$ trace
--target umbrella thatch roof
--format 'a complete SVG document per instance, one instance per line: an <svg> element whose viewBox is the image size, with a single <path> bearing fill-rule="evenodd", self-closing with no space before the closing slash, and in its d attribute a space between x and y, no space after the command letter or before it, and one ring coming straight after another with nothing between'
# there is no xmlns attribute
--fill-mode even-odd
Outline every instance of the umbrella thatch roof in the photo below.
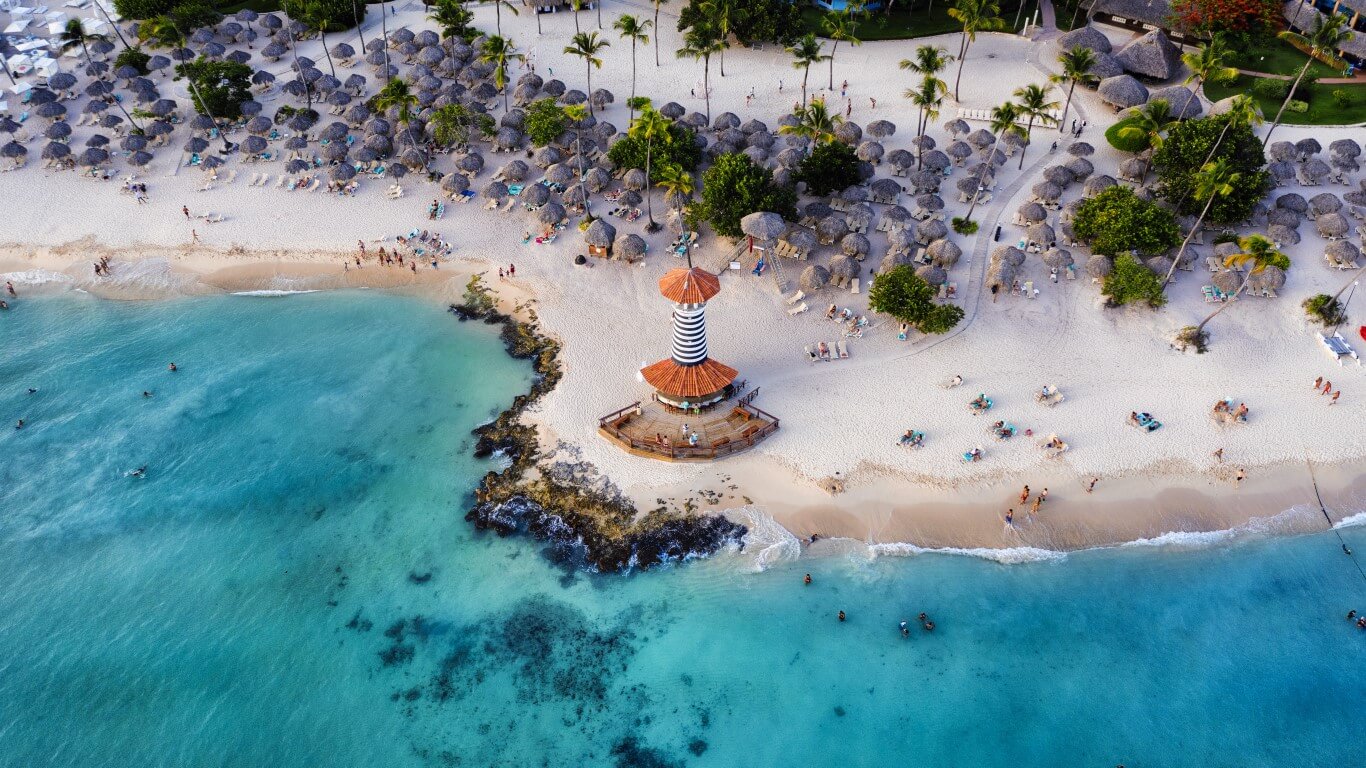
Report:
<svg viewBox="0 0 1366 768"><path fill-rule="evenodd" d="M1062 189L1074 182L1076 178L1072 172L1066 167L1061 165L1053 165L1046 167L1043 173L1043 178L1047 181L1057 185Z"/></svg>
<svg viewBox="0 0 1366 768"><path fill-rule="evenodd" d="M1046 265L1052 269L1063 269L1074 264L1074 260L1070 252L1062 249L1052 248L1042 254L1041 259Z"/></svg>
<svg viewBox="0 0 1366 768"><path fill-rule="evenodd" d="M955 137L969 134L971 131L971 126L965 120L959 119L954 119L945 123L943 127L946 132Z"/></svg>
<svg viewBox="0 0 1366 768"><path fill-rule="evenodd" d="M1031 186L1031 193L1036 197L1041 200L1049 202L1056 201L1061 197L1062 189L1059 184L1049 181L1042 181Z"/></svg>
<svg viewBox="0 0 1366 768"><path fill-rule="evenodd" d="M1342 200L1330 192L1323 192L1313 197L1308 201L1310 209L1314 215L1321 215L1327 213L1339 212L1343 206Z"/></svg>
<svg viewBox="0 0 1366 768"><path fill-rule="evenodd" d="M332 181L348 181L356 176L356 170L351 164L340 164L332 168L330 172L330 177Z"/></svg>
<svg viewBox="0 0 1366 768"><path fill-rule="evenodd" d="M1283 225L1275 224L1270 224L1267 229L1268 237L1275 242L1283 246L1298 244L1301 238L1297 230Z"/></svg>
<svg viewBox="0 0 1366 768"><path fill-rule="evenodd" d="M766 243L774 241L786 231L787 225L779 214L761 211L752 213L742 218L740 224L742 232L760 242Z"/></svg>
<svg viewBox="0 0 1366 768"><path fill-rule="evenodd" d="M1243 279L1239 273L1229 270L1222 270L1212 275L1210 279L1211 283L1222 292L1228 294L1232 294L1241 287Z"/></svg>
<svg viewBox="0 0 1366 768"><path fill-rule="evenodd" d="M844 217L832 214L822 219L817 223L816 232L821 243L826 244L832 244L847 234L849 230Z"/></svg>
<svg viewBox="0 0 1366 768"><path fill-rule="evenodd" d="M616 237L616 228L604 220L600 218L595 220L584 230L584 240L588 245L601 248L607 248L611 246Z"/></svg>
<svg viewBox="0 0 1366 768"><path fill-rule="evenodd" d="M1083 194L1088 197L1095 196L1105 189L1117 185L1116 179L1108 175L1100 175L1088 178L1083 187Z"/></svg>
<svg viewBox="0 0 1366 768"><path fill-rule="evenodd" d="M846 121L837 126L834 131L836 139L851 146L857 145L862 138L862 129L858 124Z"/></svg>
<svg viewBox="0 0 1366 768"><path fill-rule="evenodd" d="M896 130L896 125L886 120L876 120L868 124L866 131L867 135L874 138L885 138L894 135Z"/></svg>
<svg viewBox="0 0 1366 768"><path fill-rule="evenodd" d="M1319 215L1314 222L1319 235L1328 238L1338 238L1344 236L1349 230L1348 223L1341 213L1334 212Z"/></svg>
<svg viewBox="0 0 1366 768"><path fill-rule="evenodd" d="M781 236L780 240L797 250L803 252L809 252L817 246L817 239L814 233L805 228L800 227L796 227Z"/></svg>
<svg viewBox="0 0 1366 768"><path fill-rule="evenodd" d="M1286 141L1278 141L1271 144L1267 150L1269 158L1274 161L1293 161L1298 159L1298 152L1293 143Z"/></svg>
<svg viewBox="0 0 1366 768"><path fill-rule="evenodd" d="M0 148L0 156L7 158L13 159L26 156L28 151L26 147L16 141L9 141Z"/></svg>
<svg viewBox="0 0 1366 768"><path fill-rule="evenodd" d="M1312 137L1307 137L1295 142L1295 148L1301 159L1305 159L1322 151L1322 146L1318 140Z"/></svg>
<svg viewBox="0 0 1366 768"><path fill-rule="evenodd" d="M1115 58L1126 71L1158 80L1166 80L1177 74L1180 65L1180 49L1175 46L1161 29L1151 31L1127 45L1116 54Z"/></svg>
<svg viewBox="0 0 1366 768"><path fill-rule="evenodd" d="M552 226L564 220L567 216L566 210L561 204L554 202L548 202L537 210L536 215L537 221L548 226Z"/></svg>
<svg viewBox="0 0 1366 768"><path fill-rule="evenodd" d="M1015 281L1018 273L1017 267L1007 262L999 262L993 261L987 270L986 285L989 289L994 287L999 291L1009 290Z"/></svg>
<svg viewBox="0 0 1366 768"><path fill-rule="evenodd" d="M1080 47L1088 48L1097 53L1110 53L1112 48L1108 37L1103 33L1094 27L1087 25L1070 31L1062 35L1058 40L1060 47L1064 50L1070 50Z"/></svg>
<svg viewBox="0 0 1366 768"><path fill-rule="evenodd" d="M532 184L525 187L518 196L523 200L524 204L533 208L539 208L546 205L550 200L551 196L550 189L544 185L540 184Z"/></svg>
<svg viewBox="0 0 1366 768"><path fill-rule="evenodd" d="M839 285L843 285L859 276L861 272L860 264L851 255L842 254L832 258L829 268L830 278Z"/></svg>
<svg viewBox="0 0 1366 768"><path fill-rule="evenodd" d="M1036 223L1029 226L1026 230L1026 237L1030 242L1046 246L1052 246L1056 240L1056 235L1052 227L1045 223Z"/></svg>
<svg viewBox="0 0 1366 768"><path fill-rule="evenodd" d="M489 200L501 200L508 196L509 191L506 184L496 181L492 181L483 188L481 195Z"/></svg>
<svg viewBox="0 0 1366 768"><path fill-rule="evenodd" d="M851 233L844 236L841 240L840 245L841 251L844 255L857 258L865 257L869 253L870 247L870 243L868 239L865 235L858 233Z"/></svg>
<svg viewBox="0 0 1366 768"><path fill-rule="evenodd" d="M1098 94L1103 101L1121 109L1138 106L1148 102L1148 90L1132 76L1125 74L1107 78L1101 81L1097 89Z"/></svg>
<svg viewBox="0 0 1366 768"><path fill-rule="evenodd" d="M1013 246L1003 245L994 249L991 254L990 259L991 263L1005 262L1017 267L1023 265L1026 257L1024 252Z"/></svg>
<svg viewBox="0 0 1366 768"><path fill-rule="evenodd" d="M1150 95L1150 100L1165 100L1170 106L1172 115L1180 119L1192 119L1200 116L1203 112L1203 106L1200 99L1195 97L1191 89L1181 85L1173 85L1153 91Z"/></svg>
<svg viewBox="0 0 1366 768"><path fill-rule="evenodd" d="M1275 208L1268 212L1266 218L1266 223L1278 225L1294 229L1298 227L1301 221L1300 215L1293 210L1280 208Z"/></svg>
<svg viewBox="0 0 1366 768"><path fill-rule="evenodd" d="M1303 163L1300 170L1303 175L1307 178L1318 182L1330 175L1332 171L1331 167L1327 163L1320 159L1316 158L1312 158Z"/></svg>
<svg viewBox="0 0 1366 768"><path fill-rule="evenodd" d="M828 269L819 265L809 265L800 275L798 280L799 288L808 293L815 292L828 285L830 281L830 273Z"/></svg>
<svg viewBox="0 0 1366 768"><path fill-rule="evenodd" d="M1325 255L1337 262L1348 264L1354 262L1361 257L1361 252L1359 248L1348 240L1336 240L1327 244L1324 251Z"/></svg>
<svg viewBox="0 0 1366 768"><path fill-rule="evenodd" d="M933 286L937 286L942 285L947 282L948 276L946 271L941 267L934 265L925 265L915 269L915 274L928 283Z"/></svg>
<svg viewBox="0 0 1366 768"><path fill-rule="evenodd" d="M856 150L856 156L861 160L872 162L879 162L882 158L885 152L883 145L879 142L871 140L867 140L859 144Z"/></svg>
<svg viewBox="0 0 1366 768"><path fill-rule="evenodd" d="M952 267L961 258L962 250L957 244L947 239L939 239L930 243L926 250L926 255L935 263L944 268Z"/></svg>
<svg viewBox="0 0 1366 768"><path fill-rule="evenodd" d="M1065 167L1071 174L1074 179L1081 180L1088 178L1094 171L1094 165L1087 159L1080 157L1076 157L1066 163Z"/></svg>
<svg viewBox="0 0 1366 768"><path fill-rule="evenodd" d="M1286 193L1277 197L1276 202L1276 207L1282 209L1292 211L1298 214L1302 214L1307 212L1309 208L1309 204L1302 195L1295 193Z"/></svg>
<svg viewBox="0 0 1366 768"><path fill-rule="evenodd" d="M1093 277L1102 278L1110 274L1113 267L1113 260L1109 257L1101 254L1097 254L1092 256L1087 260L1086 267L1087 272Z"/></svg>
<svg viewBox="0 0 1366 768"><path fill-rule="evenodd" d="M469 189L470 183L468 177L463 174L454 172L445 175L442 179L441 188L445 191L452 193L458 194Z"/></svg>
<svg viewBox="0 0 1366 768"><path fill-rule="evenodd" d="M880 263L878 269L879 273L886 273L900 266L908 266L914 263L909 253L902 250L890 250Z"/></svg>
<svg viewBox="0 0 1366 768"><path fill-rule="evenodd" d="M630 261L645 256L647 246L645 240L638 234L630 233L618 237L615 242L613 252L616 257Z"/></svg>
<svg viewBox="0 0 1366 768"><path fill-rule="evenodd" d="M1270 291L1277 291L1284 287L1286 280L1285 271L1273 265L1267 265L1261 269L1253 271L1248 278L1248 289L1255 292Z"/></svg>
<svg viewBox="0 0 1366 768"><path fill-rule="evenodd" d="M940 239L947 237L948 233L948 228L943 222L937 219L928 219L917 224L915 230L915 234L917 242L927 244Z"/></svg>
<svg viewBox="0 0 1366 768"><path fill-rule="evenodd" d="M1094 154L1094 148L1090 143L1082 141L1076 141L1067 147L1067 153L1075 157L1088 157Z"/></svg>
<svg viewBox="0 0 1366 768"><path fill-rule="evenodd" d="M992 145L995 141L995 136L985 129L979 128L967 136L967 142L980 149L986 148Z"/></svg>

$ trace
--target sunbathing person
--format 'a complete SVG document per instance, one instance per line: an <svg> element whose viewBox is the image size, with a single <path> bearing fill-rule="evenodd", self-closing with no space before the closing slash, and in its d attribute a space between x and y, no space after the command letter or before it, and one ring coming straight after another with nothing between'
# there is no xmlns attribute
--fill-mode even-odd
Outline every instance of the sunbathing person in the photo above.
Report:
<svg viewBox="0 0 1366 768"><path fill-rule="evenodd" d="M837 308L835 304L831 304L827 310L826 315L827 319L833 320L837 311Z"/></svg>
<svg viewBox="0 0 1366 768"><path fill-rule="evenodd" d="M899 444L904 446L912 444L915 439L915 435L914 430L908 429L899 440Z"/></svg>

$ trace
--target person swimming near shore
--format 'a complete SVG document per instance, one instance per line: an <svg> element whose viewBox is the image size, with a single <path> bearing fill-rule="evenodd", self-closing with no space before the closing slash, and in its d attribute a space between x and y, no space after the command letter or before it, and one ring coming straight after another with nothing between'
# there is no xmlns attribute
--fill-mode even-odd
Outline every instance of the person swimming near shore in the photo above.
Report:
<svg viewBox="0 0 1366 768"><path fill-rule="evenodd" d="M24 428L25 424L25 419L19 419L16 423L15 429L20 430Z"/></svg>
<svg viewBox="0 0 1366 768"><path fill-rule="evenodd" d="M30 387L27 389L27 393L31 395L37 393L38 389L36 388Z"/></svg>
<svg viewBox="0 0 1366 768"><path fill-rule="evenodd" d="M151 398L152 396L152 392L144 390L142 393L142 397L147 398Z"/></svg>
<svg viewBox="0 0 1366 768"><path fill-rule="evenodd" d="M808 572L804 577L803 581L805 585L810 585L812 582L812 577Z"/></svg>
<svg viewBox="0 0 1366 768"><path fill-rule="evenodd" d="M840 610L837 615L838 621L842 622L846 621L846 615L844 611Z"/></svg>
<svg viewBox="0 0 1366 768"><path fill-rule="evenodd" d="M144 478L148 467L144 465L130 472L130 477L140 478Z"/></svg>
<svg viewBox="0 0 1366 768"><path fill-rule="evenodd" d="M899 622L899 628L903 638L908 638L910 634L907 621L903 620Z"/></svg>
<svg viewBox="0 0 1366 768"><path fill-rule="evenodd" d="M168 366L168 370L171 372L177 372L179 367L172 361Z"/></svg>

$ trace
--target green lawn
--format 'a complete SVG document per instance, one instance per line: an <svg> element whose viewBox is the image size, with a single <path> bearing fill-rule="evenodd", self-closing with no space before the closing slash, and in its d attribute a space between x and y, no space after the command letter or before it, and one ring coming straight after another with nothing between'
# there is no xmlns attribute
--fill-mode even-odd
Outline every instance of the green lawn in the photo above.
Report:
<svg viewBox="0 0 1366 768"><path fill-rule="evenodd" d="M867 19L859 21L856 36L863 41L906 39L961 32L961 25L947 14L952 6L950 0L939 0L931 6L921 4L905 5L898 3L893 5L890 18L884 9L870 11ZM822 21L828 11L812 4L802 10L802 20L806 31L823 36ZM1001 15L1008 27L1014 20L1018 3L1013 0L1001 0ZM1027 0L1030 14L1036 4ZM1020 24L1024 23L1023 12Z"/></svg>
<svg viewBox="0 0 1366 768"><path fill-rule="evenodd" d="M1306 54L1279 38L1271 37L1256 40L1234 47L1230 65L1243 70L1293 76L1298 74L1308 58ZM1309 73L1319 77L1340 77L1342 73L1316 60L1310 68Z"/></svg>
<svg viewBox="0 0 1366 768"><path fill-rule="evenodd" d="M1308 101L1309 107L1307 112L1297 113L1286 110L1281 121L1287 124L1316 125L1332 125L1361 123L1366 116L1366 84L1326 84L1314 83L1307 86L1302 85L1296 92L1296 100ZM1251 86L1254 78L1245 75L1239 77L1230 85L1207 83L1204 88L1207 98L1216 101L1242 93L1251 94L1257 101L1266 119L1271 120L1280 106L1280 100L1263 98L1252 93ZM1332 91L1342 89L1353 95L1352 103L1344 107L1337 104L1332 97Z"/></svg>

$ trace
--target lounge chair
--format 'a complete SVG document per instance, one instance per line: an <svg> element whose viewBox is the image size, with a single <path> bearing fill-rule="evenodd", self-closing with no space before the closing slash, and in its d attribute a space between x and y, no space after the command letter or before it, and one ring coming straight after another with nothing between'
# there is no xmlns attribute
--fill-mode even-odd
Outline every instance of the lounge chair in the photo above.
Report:
<svg viewBox="0 0 1366 768"><path fill-rule="evenodd" d="M856 294L860 293L860 278L853 278L850 282L851 289L851 293Z"/></svg>
<svg viewBox="0 0 1366 768"><path fill-rule="evenodd" d="M807 296L801 289L792 296L786 299L786 303L790 304L794 304L803 300Z"/></svg>
<svg viewBox="0 0 1366 768"><path fill-rule="evenodd" d="M801 303L788 309L787 313L792 316L803 313L809 309L809 308L806 302Z"/></svg>
<svg viewBox="0 0 1366 768"><path fill-rule="evenodd" d="M836 343L839 358L844 359L850 357L846 340L842 339Z"/></svg>

